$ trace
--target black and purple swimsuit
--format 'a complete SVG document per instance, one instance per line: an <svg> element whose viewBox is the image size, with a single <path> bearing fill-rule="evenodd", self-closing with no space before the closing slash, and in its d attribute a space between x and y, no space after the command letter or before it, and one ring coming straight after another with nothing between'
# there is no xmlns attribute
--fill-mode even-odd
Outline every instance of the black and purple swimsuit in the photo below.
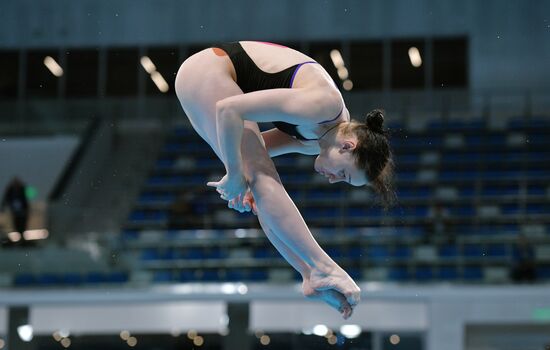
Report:
<svg viewBox="0 0 550 350"><path fill-rule="evenodd" d="M214 46L226 52L233 64L236 74L236 82L243 92L246 93L261 90L281 88L292 88L293 82L296 74L302 65L312 63L319 64L315 61L308 61L294 65L281 71L274 73L268 73L258 68L239 42L232 42L218 44ZM276 128L300 140L313 140L304 138L297 130L297 125L275 120L273 123ZM342 111L333 119L321 122L320 124L328 123L337 119Z"/></svg>

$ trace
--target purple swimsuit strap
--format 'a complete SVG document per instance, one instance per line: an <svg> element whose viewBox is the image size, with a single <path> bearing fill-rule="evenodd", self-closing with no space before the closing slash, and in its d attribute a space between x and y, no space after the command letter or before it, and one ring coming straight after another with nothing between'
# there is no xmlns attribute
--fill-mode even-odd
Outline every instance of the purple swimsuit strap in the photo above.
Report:
<svg viewBox="0 0 550 350"><path fill-rule="evenodd" d="M298 71L301 66L305 64L314 63L318 63L315 61L307 61L302 63L301 63L297 65L294 71L290 81L290 88L292 88L293 84L293 82Z"/></svg>
<svg viewBox="0 0 550 350"><path fill-rule="evenodd" d="M291 78L290 84L290 88L292 88L294 79L299 69L302 65L312 63L317 63L318 65L318 62L314 61L307 61L297 65L295 69ZM342 106L342 108L338 114L333 118L332 119L321 122L318 124L323 124L331 122L337 119L341 114L343 110L344 106Z"/></svg>

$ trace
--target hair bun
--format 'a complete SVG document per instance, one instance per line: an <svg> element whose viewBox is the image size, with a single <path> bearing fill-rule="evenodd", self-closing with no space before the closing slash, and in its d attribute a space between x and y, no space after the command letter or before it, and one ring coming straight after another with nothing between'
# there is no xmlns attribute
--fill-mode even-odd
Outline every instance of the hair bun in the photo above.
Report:
<svg viewBox="0 0 550 350"><path fill-rule="evenodd" d="M379 133L383 133L383 126L384 118L383 113L380 109L376 109L369 112L366 117L366 124L368 128L369 129L374 132Z"/></svg>

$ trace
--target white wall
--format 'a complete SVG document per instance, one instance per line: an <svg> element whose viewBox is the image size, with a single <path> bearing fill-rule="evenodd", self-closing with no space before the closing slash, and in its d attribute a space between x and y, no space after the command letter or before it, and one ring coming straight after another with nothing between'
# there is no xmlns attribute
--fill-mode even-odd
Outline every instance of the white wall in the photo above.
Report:
<svg viewBox="0 0 550 350"><path fill-rule="evenodd" d="M0 190L2 194L7 185L15 175L19 176L28 186L36 187L37 193L36 201L45 201L61 175L67 162L72 155L78 144L79 138L74 136L33 137L13 138L0 135Z"/></svg>
<svg viewBox="0 0 550 350"><path fill-rule="evenodd" d="M189 302L150 304L106 305L41 306L32 307L29 318L36 334L50 334L58 330L69 330L74 334L116 334L123 330L127 330L133 333L169 333L173 331L183 332L192 329L202 332L216 333L226 329L226 306L224 302L197 303Z"/></svg>
<svg viewBox="0 0 550 350"><path fill-rule="evenodd" d="M4 307L0 307L0 337L5 340L5 336L7 335L8 323L8 309Z"/></svg>

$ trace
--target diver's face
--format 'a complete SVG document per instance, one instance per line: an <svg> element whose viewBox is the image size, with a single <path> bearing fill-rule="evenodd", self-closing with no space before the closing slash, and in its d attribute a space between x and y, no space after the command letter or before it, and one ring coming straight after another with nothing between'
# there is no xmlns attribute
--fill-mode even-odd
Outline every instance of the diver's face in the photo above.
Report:
<svg viewBox="0 0 550 350"><path fill-rule="evenodd" d="M319 155L316 159L314 165L315 171L324 176L328 179L329 183L346 182L356 186L362 186L368 183L363 170L358 168L355 164L355 159L352 152L356 145L352 142L345 141L324 149L322 148Z"/></svg>

